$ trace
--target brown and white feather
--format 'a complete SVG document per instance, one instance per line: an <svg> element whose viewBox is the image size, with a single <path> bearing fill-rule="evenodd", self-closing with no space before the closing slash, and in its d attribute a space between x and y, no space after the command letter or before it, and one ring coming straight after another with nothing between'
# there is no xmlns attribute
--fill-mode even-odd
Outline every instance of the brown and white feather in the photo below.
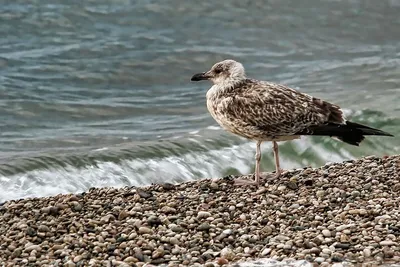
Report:
<svg viewBox="0 0 400 267"><path fill-rule="evenodd" d="M298 91L283 85L250 79L243 79L243 80L230 86L224 86L214 85L207 94L207 106L211 114L214 118L224 129L247 138L265 141L274 140L278 141L294 139L308 131L312 131L312 126L316 126L328 123L343 124L346 122L340 107Z"/></svg>

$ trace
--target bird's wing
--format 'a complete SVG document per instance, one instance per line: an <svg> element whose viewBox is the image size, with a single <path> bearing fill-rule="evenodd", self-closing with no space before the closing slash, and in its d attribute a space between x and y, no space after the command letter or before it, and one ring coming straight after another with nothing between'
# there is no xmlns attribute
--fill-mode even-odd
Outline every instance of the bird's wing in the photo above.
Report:
<svg viewBox="0 0 400 267"><path fill-rule="evenodd" d="M316 126L329 123L342 124L345 122L341 109L337 106L282 85L266 82L253 81L238 88L234 88L218 105L218 109L223 110L227 120L234 122L242 126L250 126L266 132L266 134L276 136L294 135L300 132L305 133L312 126Z"/></svg>

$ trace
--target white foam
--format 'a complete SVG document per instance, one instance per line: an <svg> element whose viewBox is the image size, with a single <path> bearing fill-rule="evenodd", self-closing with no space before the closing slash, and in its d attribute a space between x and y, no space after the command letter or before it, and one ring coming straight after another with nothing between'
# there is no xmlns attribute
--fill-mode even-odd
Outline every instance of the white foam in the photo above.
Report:
<svg viewBox="0 0 400 267"><path fill-rule="evenodd" d="M206 152L191 152L186 154L161 158L124 160L118 163L112 162L98 162L94 165L77 168L72 166L33 170L25 173L8 176L0 176L0 201L30 197L55 195L61 193L77 193L85 191L92 187L115 187L147 185L151 183L170 182L175 183L202 178L215 178L223 176L228 169L234 168L241 174L253 173L254 164L255 142L247 142L220 149L213 149ZM308 164L307 159L301 157L305 148L313 149L320 160L335 162L350 158L350 154L343 150L339 152L328 151L320 145L313 144L308 137L291 143L298 155L285 155L284 149L280 152L281 166L287 169L298 168ZM264 161L270 161L270 165L273 165L273 158L270 143L266 142L262 147Z"/></svg>

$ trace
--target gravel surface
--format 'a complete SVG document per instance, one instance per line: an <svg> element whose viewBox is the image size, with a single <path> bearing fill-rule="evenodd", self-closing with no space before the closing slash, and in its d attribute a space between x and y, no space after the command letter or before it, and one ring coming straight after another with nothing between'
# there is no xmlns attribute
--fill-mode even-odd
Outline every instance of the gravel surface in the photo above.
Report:
<svg viewBox="0 0 400 267"><path fill-rule="evenodd" d="M278 181L269 180L260 189L253 186L241 187L233 186L233 176L215 180L207 179L174 185L170 184L120 188L94 188L82 194L59 195L51 197L10 201L0 204L0 262L5 266L29 265L34 266L142 266L146 263L153 265L163 264L171 266L216 266L264 258L277 261L288 260L306 260L320 266L352 266L343 264L370 262L371 266L384 262L400 262L400 155L380 158L371 156L359 160L325 165L318 169L307 168L289 171Z"/></svg>

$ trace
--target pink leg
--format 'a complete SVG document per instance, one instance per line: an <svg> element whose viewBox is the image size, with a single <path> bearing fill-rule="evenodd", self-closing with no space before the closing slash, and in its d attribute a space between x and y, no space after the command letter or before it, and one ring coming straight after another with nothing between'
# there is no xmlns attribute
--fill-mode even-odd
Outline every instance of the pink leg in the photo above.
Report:
<svg viewBox="0 0 400 267"><path fill-rule="evenodd" d="M278 145L276 141L273 141L273 149L275 160L276 169L276 173L274 177L274 178L278 178L281 174L282 173L282 169L280 168L279 153L278 149Z"/></svg>
<svg viewBox="0 0 400 267"><path fill-rule="evenodd" d="M262 141L257 141L256 148L255 161L256 159L255 170L255 179L254 181L250 181L245 179L236 179L235 181L235 185L255 185L259 186L260 182L260 169L261 151L261 145Z"/></svg>

